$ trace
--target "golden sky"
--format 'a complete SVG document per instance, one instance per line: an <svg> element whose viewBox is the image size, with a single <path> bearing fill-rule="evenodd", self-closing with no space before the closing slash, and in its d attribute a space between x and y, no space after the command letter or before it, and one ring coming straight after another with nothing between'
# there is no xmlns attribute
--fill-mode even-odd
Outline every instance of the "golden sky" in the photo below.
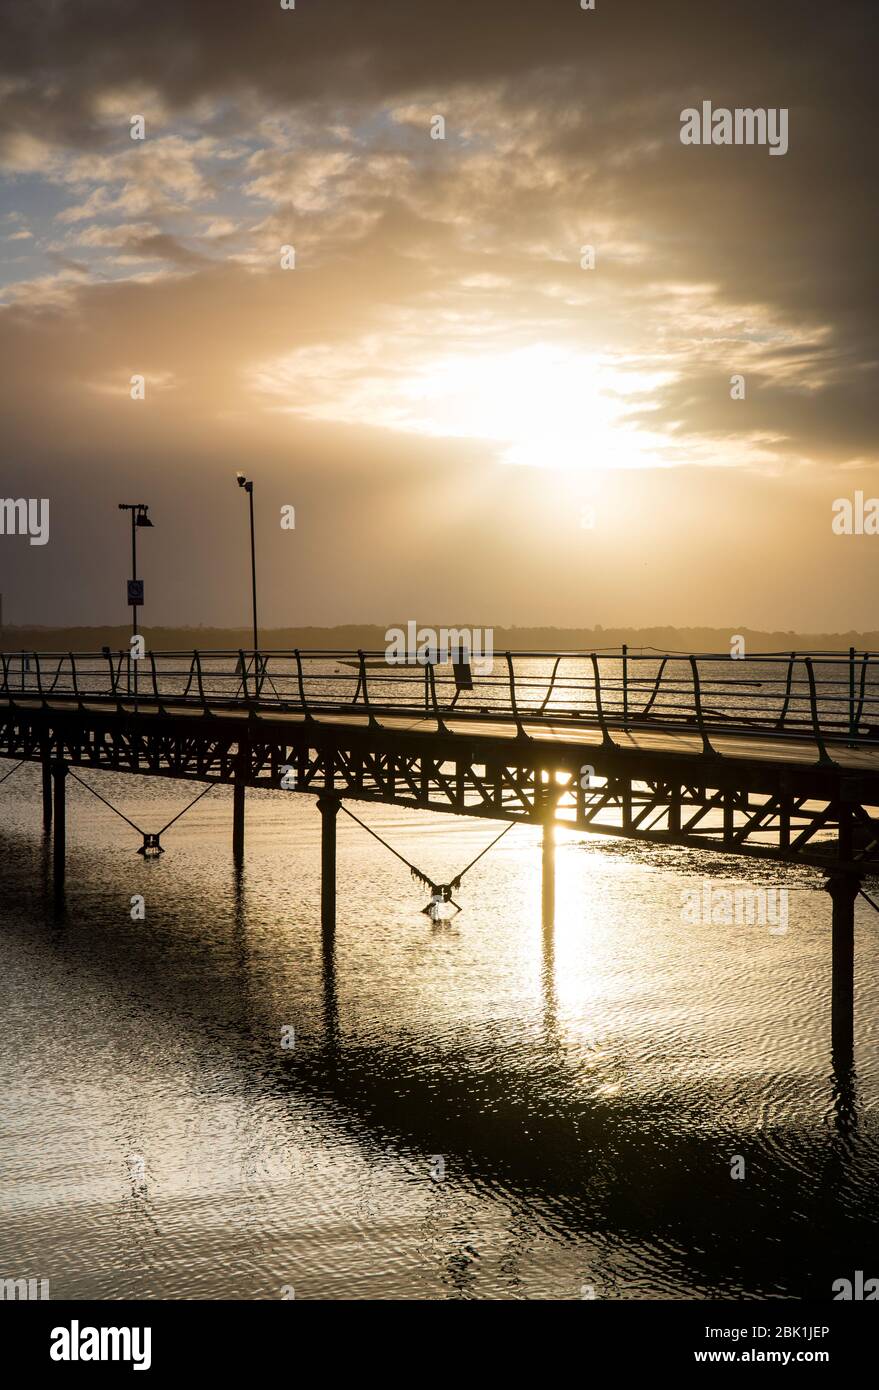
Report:
<svg viewBox="0 0 879 1390"><path fill-rule="evenodd" d="M255 478L264 625L377 621L588 624L707 623L810 631L875 627L876 537L832 533L833 499L878 491L876 433L875 145L871 120L873 13L868 4L623 0L419 3L414 0L297 0L293 11L274 3L32 3L4 6L0 69L0 333L4 495L51 499L51 543L0 537L0 583L7 622L124 622L127 534L117 501L149 502L156 527L141 542L147 623L245 622L249 605L246 517L235 469ZM680 112L708 100L716 107L788 109L789 151L774 159L765 146L682 145ZM281 506L296 507L296 531L280 528ZM145 399L131 400L132 376L143 375ZM732 376L744 377L744 399L732 398Z"/></svg>

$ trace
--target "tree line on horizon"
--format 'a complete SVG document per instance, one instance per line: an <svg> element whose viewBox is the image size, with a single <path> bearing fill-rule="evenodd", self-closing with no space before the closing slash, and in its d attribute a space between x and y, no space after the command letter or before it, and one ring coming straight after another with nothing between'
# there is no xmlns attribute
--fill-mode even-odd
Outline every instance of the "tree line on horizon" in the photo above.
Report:
<svg viewBox="0 0 879 1390"><path fill-rule="evenodd" d="M729 652L734 637L743 638L745 652L812 650L847 651L851 646L859 650L879 650L879 632L799 633L789 630L769 631L744 627L692 626L605 627L599 624L578 628L543 625L493 627L494 650L540 651L620 648L625 642L631 649L654 648L662 650ZM0 631L0 651L70 651L95 652L108 645L113 650L128 649L130 626L93 626L5 625ZM374 624L264 628L261 635L261 649L383 650L389 628ZM250 630L244 627L152 626L145 624L140 627L148 648L156 651L249 649L253 640Z"/></svg>

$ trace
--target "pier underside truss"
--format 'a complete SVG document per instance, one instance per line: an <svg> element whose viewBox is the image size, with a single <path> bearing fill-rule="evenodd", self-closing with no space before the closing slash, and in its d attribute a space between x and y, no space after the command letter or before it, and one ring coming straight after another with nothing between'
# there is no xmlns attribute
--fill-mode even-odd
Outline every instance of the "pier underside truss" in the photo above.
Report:
<svg viewBox="0 0 879 1390"><path fill-rule="evenodd" d="M366 723L294 721L250 716L181 716L42 707L35 703L0 707L0 757L143 775L385 803L442 813L539 824L552 820L586 832L776 860L865 876L879 873L879 776L826 764L688 752L631 750L610 746L585 747L554 740L468 736L372 728Z"/></svg>

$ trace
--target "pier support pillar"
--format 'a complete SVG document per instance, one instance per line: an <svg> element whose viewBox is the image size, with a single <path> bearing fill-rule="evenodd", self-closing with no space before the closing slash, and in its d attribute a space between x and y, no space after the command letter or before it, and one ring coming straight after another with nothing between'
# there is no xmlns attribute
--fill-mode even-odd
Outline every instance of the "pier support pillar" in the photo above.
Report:
<svg viewBox="0 0 879 1390"><path fill-rule="evenodd" d="M826 886L832 902L832 1017L831 1022L832 1050L835 1063L847 1066L853 1061L854 1043L853 1008L854 1004L854 906L861 880L856 873L832 874Z"/></svg>
<svg viewBox="0 0 879 1390"><path fill-rule="evenodd" d="M323 794L318 797L317 803L322 819L321 854L321 921L325 942L334 936L336 921L336 836L339 801L337 796L330 794Z"/></svg>
<svg viewBox="0 0 879 1390"><path fill-rule="evenodd" d="M54 826L53 843L53 879L56 902L63 899L65 888L66 831L66 780L68 772L67 764L58 759L52 765Z"/></svg>
<svg viewBox="0 0 879 1390"><path fill-rule="evenodd" d="M249 748L243 741L238 748L233 786L233 857L235 864L239 867L243 864L245 835L245 811L246 779L249 772Z"/></svg>
<svg viewBox="0 0 879 1390"><path fill-rule="evenodd" d="M46 836L51 832L52 824L52 801L53 795L51 754L47 747L42 750L42 809L43 829Z"/></svg>
<svg viewBox="0 0 879 1390"><path fill-rule="evenodd" d="M240 865L243 861L244 855L245 820L245 803L246 787L244 781L237 776L233 788L233 857L236 863Z"/></svg>
<svg viewBox="0 0 879 1390"><path fill-rule="evenodd" d="M555 851L554 820L552 814L553 807L549 807L545 815L542 830L542 920L544 928L552 928L555 918Z"/></svg>

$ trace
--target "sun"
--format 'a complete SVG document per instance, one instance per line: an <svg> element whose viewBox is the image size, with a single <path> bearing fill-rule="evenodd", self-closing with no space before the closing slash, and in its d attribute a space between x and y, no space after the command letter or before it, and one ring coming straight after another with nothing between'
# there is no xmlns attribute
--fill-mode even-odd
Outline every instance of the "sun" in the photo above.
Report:
<svg viewBox="0 0 879 1390"><path fill-rule="evenodd" d="M656 465L660 438L635 426L629 418L635 401L642 408L647 394L664 380L664 374L624 370L604 357L541 344L503 353L466 353L427 363L415 375L401 381L399 393L409 428L433 435L482 439L500 444L503 459L511 464L585 471Z"/></svg>
<svg viewBox="0 0 879 1390"><path fill-rule="evenodd" d="M671 372L642 370L609 356L541 343L499 352L474 345L440 353L421 343L391 368L392 355L370 339L345 352L299 351L260 369L256 384L285 402L278 409L315 419L357 424L434 437L481 440L495 447L504 462L515 465L584 472L663 465L669 439L649 430L634 415L649 411L657 388L673 378Z"/></svg>

